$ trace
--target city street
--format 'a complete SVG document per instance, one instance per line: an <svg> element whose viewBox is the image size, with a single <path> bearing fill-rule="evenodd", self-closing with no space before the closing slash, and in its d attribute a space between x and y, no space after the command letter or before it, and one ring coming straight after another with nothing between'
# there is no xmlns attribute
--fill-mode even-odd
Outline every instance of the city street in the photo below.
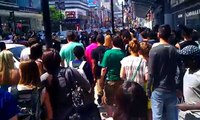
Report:
<svg viewBox="0 0 200 120"><path fill-rule="evenodd" d="M0 0L0 120L159 120L200 120L200 10L200 0ZM104 94L105 103L100 105L97 102L98 95L101 96ZM94 91L92 87L96 81L97 84ZM93 95L93 91L95 98L95 102Z"/></svg>

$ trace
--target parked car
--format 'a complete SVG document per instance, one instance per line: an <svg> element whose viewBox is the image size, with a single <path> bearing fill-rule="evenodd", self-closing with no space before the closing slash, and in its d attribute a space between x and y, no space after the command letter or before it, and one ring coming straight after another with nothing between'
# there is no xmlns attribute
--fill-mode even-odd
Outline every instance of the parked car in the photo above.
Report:
<svg viewBox="0 0 200 120"><path fill-rule="evenodd" d="M58 35L61 42L62 43L66 43L67 41L66 42L67 38L67 31L60 31L56 33Z"/></svg>
<svg viewBox="0 0 200 120"><path fill-rule="evenodd" d="M6 44L6 49L10 50L13 54L14 63L16 68L19 68L20 60L21 51L25 48L27 48L23 45L19 44Z"/></svg>

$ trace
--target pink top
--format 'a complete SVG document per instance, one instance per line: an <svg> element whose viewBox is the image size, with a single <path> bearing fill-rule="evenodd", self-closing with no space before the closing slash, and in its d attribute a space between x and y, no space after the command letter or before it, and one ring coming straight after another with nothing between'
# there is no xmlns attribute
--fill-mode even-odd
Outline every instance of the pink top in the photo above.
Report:
<svg viewBox="0 0 200 120"><path fill-rule="evenodd" d="M85 54L86 59L89 63L91 66L92 62L92 50L96 48L97 48L98 44L97 46L97 43L92 43L86 47Z"/></svg>

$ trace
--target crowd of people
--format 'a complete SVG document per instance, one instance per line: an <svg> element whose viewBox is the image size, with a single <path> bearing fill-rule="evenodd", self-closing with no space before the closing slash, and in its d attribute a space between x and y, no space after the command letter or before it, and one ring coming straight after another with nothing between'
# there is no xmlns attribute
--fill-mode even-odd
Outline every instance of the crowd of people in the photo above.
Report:
<svg viewBox="0 0 200 120"><path fill-rule="evenodd" d="M125 29L116 32L113 36L109 30L105 34L95 31L86 36L79 38L75 32L71 31L67 31L67 43L61 46L57 46L58 49L51 48L44 50L42 46L39 42L36 37L30 37L27 42L28 47L22 50L20 60L19 68L15 68L13 60L13 55L1 42L0 63L0 119L7 120L27 119L34 120L44 119L51 120L102 120L98 107L105 107L106 113L103 119L110 118L114 120L196 120L200 118L200 49L198 32L186 26L179 26L178 31L171 30L170 25L155 26L152 30L147 28Z"/></svg>

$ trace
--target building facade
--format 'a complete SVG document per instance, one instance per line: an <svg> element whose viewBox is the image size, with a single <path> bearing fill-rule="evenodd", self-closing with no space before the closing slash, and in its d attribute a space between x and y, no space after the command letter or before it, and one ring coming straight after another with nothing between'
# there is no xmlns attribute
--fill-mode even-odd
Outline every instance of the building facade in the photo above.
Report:
<svg viewBox="0 0 200 120"><path fill-rule="evenodd" d="M176 27L176 26L180 24L185 25L192 28L197 29L199 32L200 30L200 1L198 0L171 0L170 6L171 6L172 21L172 25L175 29Z"/></svg>
<svg viewBox="0 0 200 120"><path fill-rule="evenodd" d="M177 25L185 25L189 27L193 28L197 30L200 30L200 1L198 0L162 0L164 1L159 0L155 0L155 3L153 7L154 21L154 25L159 24L168 24L174 29L178 28L177 27Z"/></svg>
<svg viewBox="0 0 200 120"><path fill-rule="evenodd" d="M58 0L60 1L56 0L50 0L49 3L50 6L52 6L56 5L56 1L61 2L62 2L64 7L62 11L62 12L65 16L65 19L61 22L63 23L62 26L64 30L73 30L86 29L88 26L89 13L89 9L88 5L87 0Z"/></svg>
<svg viewBox="0 0 200 120"><path fill-rule="evenodd" d="M39 0L0 0L0 26L1 30L9 32L12 31L28 32L30 29L35 30L37 31L42 29L42 22L41 5L41 1Z"/></svg>

